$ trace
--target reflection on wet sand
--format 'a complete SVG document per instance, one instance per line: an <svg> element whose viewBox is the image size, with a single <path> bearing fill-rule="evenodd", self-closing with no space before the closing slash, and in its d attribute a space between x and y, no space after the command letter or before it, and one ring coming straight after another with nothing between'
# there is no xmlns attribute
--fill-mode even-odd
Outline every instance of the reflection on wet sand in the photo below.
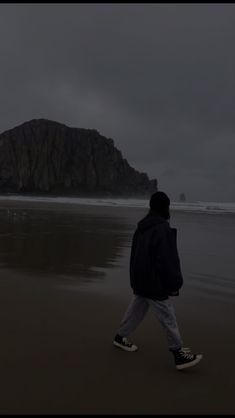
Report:
<svg viewBox="0 0 235 418"><path fill-rule="evenodd" d="M20 208L0 209L0 263L3 267L33 274L46 275L50 274L76 276L76 280L86 280L105 277L105 273L102 269L113 266L121 254L121 250L130 240L130 226L120 217L89 214L85 212L73 212Z"/></svg>

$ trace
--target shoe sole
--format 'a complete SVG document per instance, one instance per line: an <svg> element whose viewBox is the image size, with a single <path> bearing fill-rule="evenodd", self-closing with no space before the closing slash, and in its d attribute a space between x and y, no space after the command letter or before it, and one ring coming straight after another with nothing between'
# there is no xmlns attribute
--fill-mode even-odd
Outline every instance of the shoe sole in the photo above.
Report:
<svg viewBox="0 0 235 418"><path fill-rule="evenodd" d="M138 350L138 348L139 347L135 346L131 348L132 347L127 347L122 345L115 341L113 341L113 344L117 347L122 349L126 351L130 351L133 352Z"/></svg>
<svg viewBox="0 0 235 418"><path fill-rule="evenodd" d="M197 355L196 359L190 362L180 365L176 365L176 369L178 370L182 370L186 368L188 368L194 366L200 362L203 357L204 356L200 354L198 355Z"/></svg>

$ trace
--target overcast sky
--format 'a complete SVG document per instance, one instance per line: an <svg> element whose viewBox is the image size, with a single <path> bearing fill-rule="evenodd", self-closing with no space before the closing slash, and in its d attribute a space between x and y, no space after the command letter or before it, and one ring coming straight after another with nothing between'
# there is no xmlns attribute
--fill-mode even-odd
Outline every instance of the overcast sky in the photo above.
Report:
<svg viewBox="0 0 235 418"><path fill-rule="evenodd" d="M112 138L116 146L132 166L147 173L150 178L157 178L160 190L167 192L172 200L177 200L181 192L185 193L188 201L200 200L209 201L235 201L235 4L106 4L0 4L0 133L33 118L47 118L75 127L96 129L103 135Z"/></svg>

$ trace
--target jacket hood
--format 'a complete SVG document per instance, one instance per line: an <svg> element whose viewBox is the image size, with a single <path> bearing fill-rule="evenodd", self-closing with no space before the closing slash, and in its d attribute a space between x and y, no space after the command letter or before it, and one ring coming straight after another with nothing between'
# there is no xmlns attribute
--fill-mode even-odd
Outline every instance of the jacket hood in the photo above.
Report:
<svg viewBox="0 0 235 418"><path fill-rule="evenodd" d="M150 213L144 218L138 222L138 229L141 231L145 231L145 230L153 228L162 223L167 223L167 220L162 217L159 215L155 215Z"/></svg>

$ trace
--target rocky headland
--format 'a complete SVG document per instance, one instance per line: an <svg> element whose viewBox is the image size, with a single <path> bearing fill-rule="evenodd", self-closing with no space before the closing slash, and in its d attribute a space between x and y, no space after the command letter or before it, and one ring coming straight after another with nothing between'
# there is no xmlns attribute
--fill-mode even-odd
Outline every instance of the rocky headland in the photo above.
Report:
<svg viewBox="0 0 235 418"><path fill-rule="evenodd" d="M121 153L115 146L113 140L101 135L97 130L91 129L72 128L60 123L44 119L34 119L0 134L0 193L35 193L78 195L129 196L148 196L157 190L157 180L149 180L147 174L139 172L129 165L128 161L123 158Z"/></svg>

